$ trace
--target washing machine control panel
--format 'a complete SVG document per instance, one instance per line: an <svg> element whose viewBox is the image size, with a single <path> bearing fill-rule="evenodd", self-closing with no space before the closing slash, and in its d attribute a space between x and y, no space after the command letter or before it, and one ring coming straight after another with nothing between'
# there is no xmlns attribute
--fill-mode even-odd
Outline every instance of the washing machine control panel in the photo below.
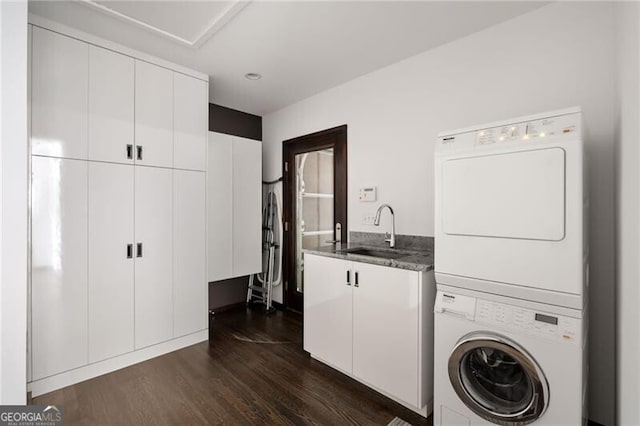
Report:
<svg viewBox="0 0 640 426"><path fill-rule="evenodd" d="M511 305L484 300L480 299L476 299L475 322L490 325L502 327L519 332L524 332L555 340L570 342L581 342L581 331L580 322L578 319L529 309Z"/></svg>

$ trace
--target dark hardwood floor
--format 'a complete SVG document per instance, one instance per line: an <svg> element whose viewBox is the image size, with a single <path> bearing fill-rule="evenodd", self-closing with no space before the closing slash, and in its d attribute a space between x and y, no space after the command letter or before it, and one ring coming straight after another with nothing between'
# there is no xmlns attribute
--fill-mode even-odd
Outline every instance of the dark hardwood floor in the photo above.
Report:
<svg viewBox="0 0 640 426"><path fill-rule="evenodd" d="M431 419L427 420L350 378L310 358L302 349L302 325L299 315L280 312L267 317L259 308L227 312L217 315L211 324L211 344L202 343L99 377L35 398L33 404L63 406L64 424L154 424L216 424L241 425L276 424L299 425L307 424L324 425L385 425L397 416L414 425L431 425Z"/></svg>

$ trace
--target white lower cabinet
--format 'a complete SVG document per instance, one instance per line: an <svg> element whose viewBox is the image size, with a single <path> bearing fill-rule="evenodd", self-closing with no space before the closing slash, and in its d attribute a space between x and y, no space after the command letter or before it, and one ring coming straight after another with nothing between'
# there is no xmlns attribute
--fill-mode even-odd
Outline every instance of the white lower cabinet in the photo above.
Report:
<svg viewBox="0 0 640 426"><path fill-rule="evenodd" d="M205 256L206 244L205 226L206 216L205 200L206 196L205 183L205 172L179 170L175 169L173 176L173 232L174 238L173 245L174 249L173 264L173 311L174 315L173 330L174 337L181 336L207 328L208 288L206 284L206 260Z"/></svg>
<svg viewBox="0 0 640 426"><path fill-rule="evenodd" d="M32 334L32 378L36 380L78 367L86 364L88 359L87 302L87 162L83 161L33 156L32 162L32 276L31 290Z"/></svg>
<svg viewBox="0 0 640 426"><path fill-rule="evenodd" d="M135 348L138 349L171 339L173 335L172 238L172 169L135 166L135 239L134 243L135 269Z"/></svg>
<svg viewBox="0 0 640 426"><path fill-rule="evenodd" d="M429 381L431 360L427 349L432 343L432 313L435 290L432 274L304 253L304 349L314 357L335 367L423 415L427 416L431 397Z"/></svg>
<svg viewBox="0 0 640 426"><path fill-rule="evenodd" d="M96 362L134 350L134 252L133 248L134 228L134 166L107 163L89 162L88 179L88 264L89 362Z"/></svg>
<svg viewBox="0 0 640 426"><path fill-rule="evenodd" d="M305 255L304 272L304 321L303 346L305 350L336 367L348 373L352 372L352 343L353 339L352 322L352 306L353 294L352 287L347 279L347 273L351 273L348 263L342 260L326 257Z"/></svg>
<svg viewBox="0 0 640 426"><path fill-rule="evenodd" d="M387 392L414 406L419 407L419 343L420 273L413 271L355 262L351 266L358 286L353 288L353 375L361 380Z"/></svg>

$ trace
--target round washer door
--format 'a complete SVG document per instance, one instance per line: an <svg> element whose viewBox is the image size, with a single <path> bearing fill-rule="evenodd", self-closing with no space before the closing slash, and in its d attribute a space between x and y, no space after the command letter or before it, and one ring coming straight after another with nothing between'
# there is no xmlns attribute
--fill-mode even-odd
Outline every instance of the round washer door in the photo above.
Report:
<svg viewBox="0 0 640 426"><path fill-rule="evenodd" d="M481 417L495 424L508 426L529 424L539 418L545 411L549 402L549 387L542 371L533 358L521 347L506 337L490 333L473 333L461 338L450 355L448 367L449 378L457 394L467 407Z"/></svg>

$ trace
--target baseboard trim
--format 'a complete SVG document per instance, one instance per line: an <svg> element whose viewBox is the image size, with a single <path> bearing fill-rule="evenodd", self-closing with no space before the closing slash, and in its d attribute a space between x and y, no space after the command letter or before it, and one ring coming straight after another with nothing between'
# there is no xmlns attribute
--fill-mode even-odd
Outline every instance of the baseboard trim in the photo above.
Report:
<svg viewBox="0 0 640 426"><path fill-rule="evenodd" d="M218 314L230 311L232 311L241 309L246 308L247 305L245 301L237 303L223 306L215 308L216 309L210 309L210 314L211 312L214 316Z"/></svg>
<svg viewBox="0 0 640 426"><path fill-rule="evenodd" d="M208 340L208 330L206 329L194 333L134 351L112 358L94 363L55 375L51 376L28 383L27 391L31 392L32 397L36 397L80 382L106 374L177 350L198 343Z"/></svg>

